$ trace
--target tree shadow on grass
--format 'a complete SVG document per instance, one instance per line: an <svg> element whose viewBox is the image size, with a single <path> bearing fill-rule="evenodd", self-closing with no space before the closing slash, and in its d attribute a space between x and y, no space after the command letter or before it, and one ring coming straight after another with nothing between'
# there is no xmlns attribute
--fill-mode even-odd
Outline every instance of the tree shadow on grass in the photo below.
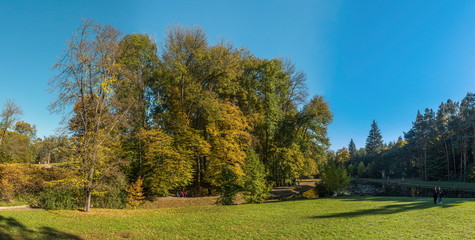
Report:
<svg viewBox="0 0 475 240"><path fill-rule="evenodd" d="M6 217L0 216L0 240L9 240L20 239L24 240L43 239L63 239L80 240L83 239L75 235L64 232L48 227L42 227L37 231L29 229L24 225L15 219L11 217Z"/></svg>
<svg viewBox="0 0 475 240"><path fill-rule="evenodd" d="M399 202L395 204L386 205L378 208L373 208L361 209L353 211L336 213L330 214L313 216L312 218L317 218L321 219L330 218L349 218L362 216L375 215L383 215L392 214L411 211L418 210L422 210L436 207L447 208L453 207L458 205L463 202L468 201L460 198L444 199L445 204L439 205L434 205L432 198L419 198L415 199L407 198L379 197L367 197L365 198L352 198L342 199L345 201L382 201Z"/></svg>

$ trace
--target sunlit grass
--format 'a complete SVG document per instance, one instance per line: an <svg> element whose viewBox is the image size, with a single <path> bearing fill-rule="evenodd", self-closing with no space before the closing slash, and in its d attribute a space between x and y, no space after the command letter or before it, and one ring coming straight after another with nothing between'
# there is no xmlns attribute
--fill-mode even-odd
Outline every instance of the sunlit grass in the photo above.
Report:
<svg viewBox="0 0 475 240"><path fill-rule="evenodd" d="M444 205L434 205L431 198L371 197L343 197L247 205L227 206L212 206L158 209L132 209L118 210L94 209L89 213L74 211L56 211L34 210L0 212L0 231L10 237L18 238L26 228L30 238L50 238L55 235L64 238L101 239L236 239L384 239L409 239L413 238L452 239L469 239L475 237L475 199L444 199Z"/></svg>
<svg viewBox="0 0 475 240"><path fill-rule="evenodd" d="M19 200L14 200L10 202L8 202L0 201L0 207L19 206L22 205L28 205L29 203L30 202Z"/></svg>

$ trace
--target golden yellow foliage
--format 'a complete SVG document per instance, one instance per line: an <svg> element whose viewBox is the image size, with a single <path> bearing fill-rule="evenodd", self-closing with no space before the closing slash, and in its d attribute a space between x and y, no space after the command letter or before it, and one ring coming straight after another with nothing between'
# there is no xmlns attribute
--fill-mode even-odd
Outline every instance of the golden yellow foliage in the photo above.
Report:
<svg viewBox="0 0 475 240"><path fill-rule="evenodd" d="M127 201L127 205L132 207L136 207L144 203L144 197L142 185L143 184L143 180L140 176L134 183L130 184L126 191L128 194Z"/></svg>

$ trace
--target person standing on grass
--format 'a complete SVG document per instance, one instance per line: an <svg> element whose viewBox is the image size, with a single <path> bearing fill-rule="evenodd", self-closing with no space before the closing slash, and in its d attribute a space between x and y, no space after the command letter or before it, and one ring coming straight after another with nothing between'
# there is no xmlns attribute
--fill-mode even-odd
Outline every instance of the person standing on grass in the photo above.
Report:
<svg viewBox="0 0 475 240"><path fill-rule="evenodd" d="M438 200L439 204L442 204L442 199L444 194L440 186L438 188Z"/></svg>
<svg viewBox="0 0 475 240"><path fill-rule="evenodd" d="M438 188L436 185L434 188L433 196L434 204L437 204L438 194Z"/></svg>

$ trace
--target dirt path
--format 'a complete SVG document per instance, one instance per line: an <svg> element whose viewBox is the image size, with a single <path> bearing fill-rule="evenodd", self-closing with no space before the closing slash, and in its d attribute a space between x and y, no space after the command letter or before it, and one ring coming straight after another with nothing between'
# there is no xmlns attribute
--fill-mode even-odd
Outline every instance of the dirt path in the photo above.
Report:
<svg viewBox="0 0 475 240"><path fill-rule="evenodd" d="M12 206L4 207L0 207L0 211L13 211L24 210L33 209L28 205L21 205L19 206Z"/></svg>
<svg viewBox="0 0 475 240"><path fill-rule="evenodd" d="M312 179L304 179L306 180L301 180L299 185L293 186L276 187L271 189L270 194L269 201L281 200L294 197L299 195L304 192L314 188L317 181L318 180Z"/></svg>

